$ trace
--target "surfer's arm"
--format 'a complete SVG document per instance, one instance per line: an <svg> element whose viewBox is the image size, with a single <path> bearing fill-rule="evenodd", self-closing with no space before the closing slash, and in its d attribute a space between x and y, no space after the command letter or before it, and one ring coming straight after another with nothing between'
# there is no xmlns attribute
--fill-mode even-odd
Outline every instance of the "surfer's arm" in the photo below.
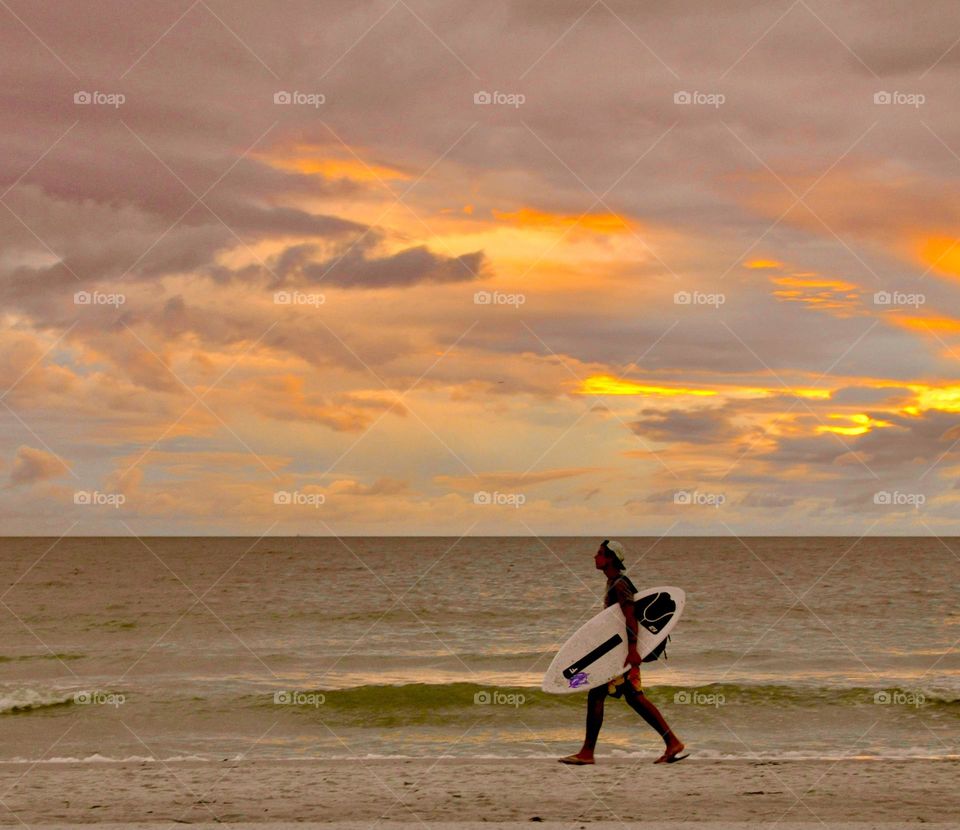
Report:
<svg viewBox="0 0 960 830"><path fill-rule="evenodd" d="M634 605L632 601L621 603L621 608L625 618L628 647L628 651L626 663L637 666L641 663L641 658L637 650L638 632L638 627L635 615Z"/></svg>

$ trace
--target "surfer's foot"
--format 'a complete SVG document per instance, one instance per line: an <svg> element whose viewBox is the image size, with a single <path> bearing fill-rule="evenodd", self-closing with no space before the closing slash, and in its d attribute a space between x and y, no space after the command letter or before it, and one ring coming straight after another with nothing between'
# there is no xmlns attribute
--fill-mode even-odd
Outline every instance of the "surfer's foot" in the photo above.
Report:
<svg viewBox="0 0 960 830"><path fill-rule="evenodd" d="M559 762L570 765L592 765L596 763L592 754L587 754L582 751L581 752L558 759Z"/></svg>
<svg viewBox="0 0 960 830"><path fill-rule="evenodd" d="M674 763L688 757L688 755L681 755L686 746L676 738L668 743L664 752L654 763L658 764L663 763Z"/></svg>

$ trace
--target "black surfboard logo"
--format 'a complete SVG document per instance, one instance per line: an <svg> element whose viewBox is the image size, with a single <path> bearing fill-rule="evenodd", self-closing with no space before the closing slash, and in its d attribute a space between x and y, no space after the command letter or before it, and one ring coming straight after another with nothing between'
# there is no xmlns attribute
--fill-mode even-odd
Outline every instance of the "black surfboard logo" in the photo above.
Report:
<svg viewBox="0 0 960 830"><path fill-rule="evenodd" d="M564 678L568 680L585 669L589 665L602 657L614 649L624 641L620 634L616 634L611 637L562 671Z"/></svg>

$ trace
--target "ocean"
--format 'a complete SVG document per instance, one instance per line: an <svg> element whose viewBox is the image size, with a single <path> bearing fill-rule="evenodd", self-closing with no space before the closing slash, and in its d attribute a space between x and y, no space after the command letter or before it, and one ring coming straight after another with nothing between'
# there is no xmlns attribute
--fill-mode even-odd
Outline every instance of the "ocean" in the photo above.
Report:
<svg viewBox="0 0 960 830"><path fill-rule="evenodd" d="M88 762L381 757L557 757L580 748L586 695L549 696L538 689L544 671L564 639L600 608L605 578L592 567L598 540L585 538L104 538L0 539L3 578L0 614L0 761L30 763L74 759ZM638 588L666 583L687 591L687 606L663 660L642 666L646 692L696 757L722 759L959 758L960 743L960 540L928 538L688 538L626 538L628 573ZM597 754L654 758L662 742L622 700L610 699Z"/></svg>

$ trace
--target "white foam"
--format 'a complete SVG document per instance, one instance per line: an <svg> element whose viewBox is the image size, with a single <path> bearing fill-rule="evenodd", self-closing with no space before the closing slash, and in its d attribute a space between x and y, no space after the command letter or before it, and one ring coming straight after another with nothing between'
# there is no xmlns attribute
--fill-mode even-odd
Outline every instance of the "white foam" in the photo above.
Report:
<svg viewBox="0 0 960 830"><path fill-rule="evenodd" d="M51 689L43 690L38 690L27 688L0 691L0 713L9 713L63 704L72 702L74 698L74 693Z"/></svg>
<svg viewBox="0 0 960 830"><path fill-rule="evenodd" d="M219 757L215 759L194 755L181 755L164 758L156 758L152 756L144 756L134 755L117 758L105 756L97 753L82 758L67 756L60 756L38 759L33 759L18 757L0 761L0 763L19 764L76 764L80 763L97 764L150 763L163 764L185 762L202 762L219 763L225 760L237 761L243 760L243 756L236 756L226 759Z"/></svg>

